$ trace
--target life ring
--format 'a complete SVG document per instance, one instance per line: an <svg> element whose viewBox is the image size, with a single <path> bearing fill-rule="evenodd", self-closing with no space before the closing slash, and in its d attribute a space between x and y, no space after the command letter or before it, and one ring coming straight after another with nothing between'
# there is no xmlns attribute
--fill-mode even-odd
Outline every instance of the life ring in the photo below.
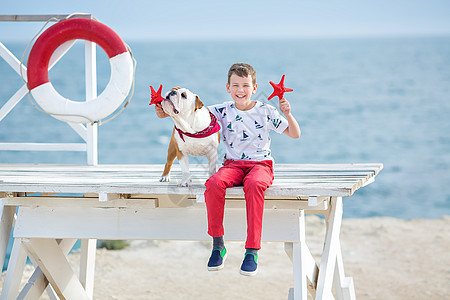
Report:
<svg viewBox="0 0 450 300"><path fill-rule="evenodd" d="M61 21L50 27L39 36L29 54L27 70L28 87L35 100L45 112L60 120L68 122L85 123L98 121L112 114L120 105L128 95L133 81L133 64L130 52L122 39L111 29L105 25L95 20L84 18L74 18ZM49 79L48 72L49 61L55 50L64 43L76 39L82 39L96 43L104 50L109 58L111 69L111 74L109 82L103 92L96 98L85 102L73 101L63 97L56 91Z"/></svg>

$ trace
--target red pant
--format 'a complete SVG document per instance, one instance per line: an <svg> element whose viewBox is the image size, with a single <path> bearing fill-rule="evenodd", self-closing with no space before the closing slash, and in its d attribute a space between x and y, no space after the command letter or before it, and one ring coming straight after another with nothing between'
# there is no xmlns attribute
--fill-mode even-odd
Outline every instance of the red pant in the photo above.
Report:
<svg viewBox="0 0 450 300"><path fill-rule="evenodd" d="M262 224L264 204L264 192L273 183L273 163L271 160L261 161L235 161L227 160L221 168L212 176L206 182L205 201L206 201L208 220L208 234L213 237L219 237L224 235L223 223L226 188L240 185L244 185L244 190L246 203L247 223L247 239L245 248L250 248L261 249L261 240Z"/></svg>

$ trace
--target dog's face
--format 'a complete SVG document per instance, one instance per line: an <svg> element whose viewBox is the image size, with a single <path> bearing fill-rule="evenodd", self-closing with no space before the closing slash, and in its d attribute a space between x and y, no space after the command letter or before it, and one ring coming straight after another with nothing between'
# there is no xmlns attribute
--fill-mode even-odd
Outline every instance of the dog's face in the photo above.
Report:
<svg viewBox="0 0 450 300"><path fill-rule="evenodd" d="M165 98L161 104L163 109L168 115L173 116L180 115L189 114L204 106L203 105L198 96L194 94L185 88L174 87L171 91L167 92Z"/></svg>

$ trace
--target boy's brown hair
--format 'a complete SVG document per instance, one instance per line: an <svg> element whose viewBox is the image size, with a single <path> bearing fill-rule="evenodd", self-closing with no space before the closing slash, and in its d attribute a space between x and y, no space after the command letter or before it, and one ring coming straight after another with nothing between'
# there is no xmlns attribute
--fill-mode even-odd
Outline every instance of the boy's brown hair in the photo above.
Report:
<svg viewBox="0 0 450 300"><path fill-rule="evenodd" d="M256 72L251 65L244 63L234 63L230 68L228 72L228 83L230 83L230 77L234 74L240 77L246 77L251 76L253 85L257 84L256 83Z"/></svg>

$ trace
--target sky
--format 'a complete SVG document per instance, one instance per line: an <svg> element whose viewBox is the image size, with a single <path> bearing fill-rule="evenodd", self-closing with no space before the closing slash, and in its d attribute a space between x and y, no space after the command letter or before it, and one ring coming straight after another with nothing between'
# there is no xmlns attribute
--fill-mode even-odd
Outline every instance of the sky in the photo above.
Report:
<svg viewBox="0 0 450 300"><path fill-rule="evenodd" d="M354 0L302 0L292 0L268 1L262 0L194 1L180 0L166 1L132 0L121 1L115 0L102 1L88 0L65 1L49 0L28 0L14 1L0 0L0 14L70 14L76 12L92 13L95 18L109 26L125 39L131 40L166 39L172 40L185 39L239 39L325 37L413 36L450 35L450 0L374 0L370 1ZM30 40L41 27L43 23L34 23L0 22L0 41L9 40Z"/></svg>

